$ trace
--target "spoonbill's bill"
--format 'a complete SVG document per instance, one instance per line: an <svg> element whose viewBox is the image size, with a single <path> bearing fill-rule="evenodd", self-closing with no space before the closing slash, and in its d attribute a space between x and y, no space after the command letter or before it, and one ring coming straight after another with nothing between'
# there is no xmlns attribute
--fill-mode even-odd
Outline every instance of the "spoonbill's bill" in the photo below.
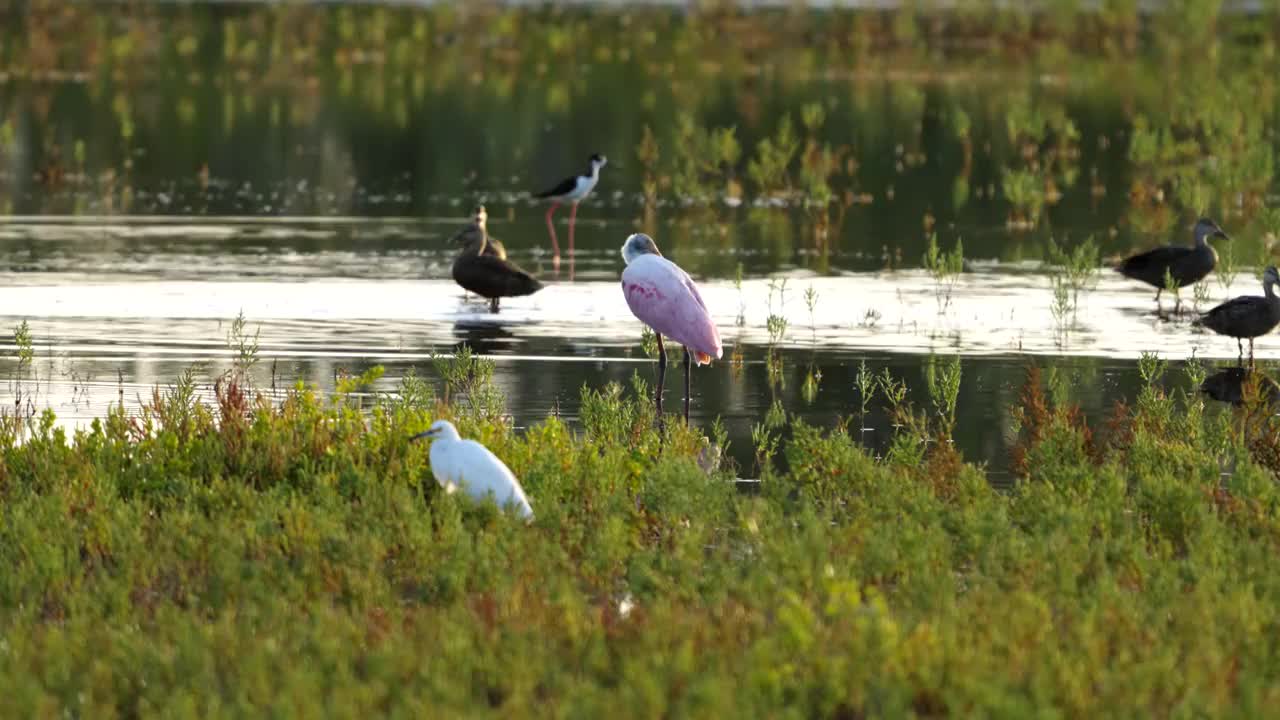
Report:
<svg viewBox="0 0 1280 720"><path fill-rule="evenodd" d="M1181 308L1178 289L1196 283L1213 271L1217 261L1217 254L1208 242L1210 238L1229 239L1225 232L1213 221L1202 217L1193 228L1194 243L1193 247L1170 246L1157 248L1128 257L1116 268L1123 276L1138 280L1157 288L1156 302L1158 311L1161 293L1166 287L1167 279L1171 278L1175 288L1175 313Z"/></svg>
<svg viewBox="0 0 1280 720"><path fill-rule="evenodd" d="M552 203L546 214L546 221L553 247L553 264L558 267L560 254L553 219L554 212L563 203L571 203L571 213L569 223L569 255L574 253L574 233L578 203L588 195L598 183L601 169L607 164L607 157L597 153L590 156L588 171L584 174L571 176L566 178L553 187L534 196L540 199L550 199Z"/></svg>
<svg viewBox="0 0 1280 720"><path fill-rule="evenodd" d="M514 506L519 514L527 520L532 520L533 512L525 492L512 472L499 458L477 441L461 439L455 426L447 420L436 420L428 430L412 437L410 441L425 437L434 439L430 449L430 465L435 479L449 492L461 489L474 499L482 501L490 495L500 507Z"/></svg>
<svg viewBox="0 0 1280 720"><path fill-rule="evenodd" d="M644 234L632 234L621 247L626 266L621 276L624 295L633 314L656 333L659 352L659 365L656 401L658 416L662 416L662 395L667 360L662 336L670 337L685 348L684 366L685 372L684 417L688 423L691 388L690 374L692 361L702 366L722 357L722 346L717 328L694 282L684 270L662 256L652 238Z"/></svg>
<svg viewBox="0 0 1280 720"><path fill-rule="evenodd" d="M498 312L500 298L530 295L542 289L542 283L506 258L505 250L500 244L491 249L493 241L489 238L485 224L485 215L481 206L474 222L454 236L454 241L466 244L453 263L452 276L460 286L489 300L491 313Z"/></svg>
<svg viewBox="0 0 1280 720"><path fill-rule="evenodd" d="M1209 329L1218 334L1236 338L1241 362L1243 358L1242 339L1249 339L1249 358L1252 365L1254 338L1267 334L1280 324L1280 297L1275 294L1275 286L1280 283L1280 273L1274 265L1266 269L1263 276L1264 296L1242 296L1231 299L1213 308L1196 320L1195 324Z"/></svg>

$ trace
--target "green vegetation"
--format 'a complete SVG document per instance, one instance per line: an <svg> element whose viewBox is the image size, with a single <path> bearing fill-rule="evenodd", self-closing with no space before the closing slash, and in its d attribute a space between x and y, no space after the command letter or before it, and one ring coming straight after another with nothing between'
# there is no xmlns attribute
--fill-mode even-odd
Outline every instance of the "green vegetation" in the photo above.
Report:
<svg viewBox="0 0 1280 720"><path fill-rule="evenodd" d="M1050 237L1049 243L1050 279L1053 297L1050 308L1054 318L1058 345L1065 346L1070 330L1074 327L1079 305L1079 294L1095 287L1098 279L1100 262L1098 249L1091 237L1068 251Z"/></svg>
<svg viewBox="0 0 1280 720"><path fill-rule="evenodd" d="M758 494L739 494L728 470L700 467L706 441L678 422L658 436L646 386L584 390L579 432L552 418L518 434L485 407L463 401L484 371L468 358L440 360L451 374L439 387L415 378L361 411L345 393L326 400L300 386L275 403L227 381L210 408L179 387L158 393L136 418L115 411L69 438L46 415L33 421L25 443L0 435L0 634L0 690L14 715L206 717L237 714L596 715L771 715L1032 714L1052 707L1069 716L1251 713L1274 702L1280 578L1272 569L1280 538L1277 425L1241 427L1248 412L1211 412L1197 397L1163 389L1164 364L1150 356L1141 362L1146 385L1132 408L1118 404L1105 430L1086 428L1077 409L1050 398L1033 368L1013 416L1020 482L999 493L946 442L961 378L957 359L929 363L933 413L913 412L900 382L882 373L883 400L897 407L899 435L885 459L876 459L841 428L826 434L801 423L786 424L785 468L766 463ZM532 526L437 489L423 447L406 439L439 416L491 447L520 476L538 511ZM775 443L781 428L762 425L761 439Z"/></svg>
<svg viewBox="0 0 1280 720"><path fill-rule="evenodd" d="M203 403L190 373L129 415L119 408L70 436L32 401L36 352L26 323L15 329L14 406L0 415L0 696L14 716L389 715L820 717L1261 715L1276 703L1280 615L1280 423L1250 380L1242 409L1208 408L1198 396L1166 389L1168 367L1153 355L1141 359L1142 392L1094 428L1071 401L1073 379L1032 369L1007 418L1016 483L1001 492L951 442L963 396L960 358L929 358L923 369L929 404L917 408L904 380L860 362L849 416L827 433L798 421L783 407L786 280L770 280L767 311L769 403L751 429L756 493L738 493L722 435L658 421L645 383L583 390L578 427L554 417L515 432L489 362L468 352L432 358L432 379L408 376L394 395L370 391L381 369L340 378L332 398L305 386L269 396L248 385L260 343L242 314L225 334L232 368ZM879 13L732 12L719 9L602 13L439 7L62 3L34 0L0 22L0 211L42 213L212 212L363 213L390 183L414 212L432 197L472 190L527 190L538 159L587 143L617 158L607 182L644 205L646 229L659 214L721 251L692 255L735 278L744 326L743 245L819 267L842 233L867 264L923 260L943 313L965 258L936 240L1004 220L1011 232L966 234L973 257L1039 257L1053 264L1054 315L1065 330L1105 256L1177 234L1188 215L1219 214L1245 244L1219 264L1225 289L1240 258L1266 265L1280 226L1275 208L1276 4L1255 16L1220 16L1217 0L1189 0L1141 17L1138 3L1055 0L1033 15L1017 3L964 2L943 16L918 3ZM406 439L442 416L488 446L520 476L538 512L531 525L437 489L424 447ZM882 452L866 442L867 415L881 405L894 428ZM1046 234L1073 222L1099 239L1062 251ZM807 402L832 389L811 362L800 389ZM742 213L745 223L688 222L693 214ZM1191 362L1185 380L1195 388L1206 370ZM816 348L813 289L804 295Z"/></svg>
<svg viewBox="0 0 1280 720"><path fill-rule="evenodd" d="M692 116L686 113L677 118L676 153L676 164L671 181L672 189L682 197L702 203L709 203L724 197L742 197L733 175L742 151L734 127L724 127L707 130L699 127Z"/></svg>
<svg viewBox="0 0 1280 720"><path fill-rule="evenodd" d="M658 235L689 225L713 228L725 249L767 249L770 258L826 270L832 254L874 270L876 249L887 244L915 265L933 228L989 228L1003 219L1015 233L965 232L973 258L1045 259L1045 242L1065 229L1095 236L1104 258L1185 236L1182 224L1199 212L1215 216L1239 237L1235 258L1251 262L1264 251L1275 224L1266 203L1275 186L1278 5L1268 0L1251 16L1215 0L1162 4L1143 15L1139 3L1057 0L1033 13L1025 3L965 2L952 13L911 1L886 12L727 11L716 2L678 13L659 8L535 11L494 6L424 8L327 4L79 3L33 0L0 22L0 211L37 214L428 214L459 195L521 193L562 172L569 154L601 150L617 161L607 169L607 189L644 206L644 226ZM736 262L730 252L701 255L690 270L730 277ZM428 159L421 151L423 137L449 138L433 145ZM251 164L220 162L239 155L263 159Z"/></svg>
<svg viewBox="0 0 1280 720"><path fill-rule="evenodd" d="M938 244L936 234L931 232L922 264L934 281L934 292L939 314L944 313L951 303L954 286L964 268L963 241L958 237L952 251L943 251Z"/></svg>

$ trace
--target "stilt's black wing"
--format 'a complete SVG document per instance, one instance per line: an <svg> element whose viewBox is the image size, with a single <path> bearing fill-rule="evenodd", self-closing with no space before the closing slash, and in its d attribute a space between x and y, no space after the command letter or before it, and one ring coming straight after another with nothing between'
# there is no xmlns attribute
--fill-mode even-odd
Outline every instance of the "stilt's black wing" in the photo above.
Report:
<svg viewBox="0 0 1280 720"><path fill-rule="evenodd" d="M572 176L562 181L554 187L548 190L535 194L534 198L545 198L562 196L568 194L577 188L578 180L577 176Z"/></svg>

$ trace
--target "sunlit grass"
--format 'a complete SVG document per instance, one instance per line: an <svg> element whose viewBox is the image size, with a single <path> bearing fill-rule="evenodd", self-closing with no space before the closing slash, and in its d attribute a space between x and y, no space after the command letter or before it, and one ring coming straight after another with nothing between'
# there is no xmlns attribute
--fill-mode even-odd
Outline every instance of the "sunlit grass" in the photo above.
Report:
<svg viewBox="0 0 1280 720"><path fill-rule="evenodd" d="M1150 355L1140 363L1145 385L1133 407L1117 406L1106 428L1088 428L1062 392L1046 392L1033 372L1013 409L1019 483L1000 493L948 443L962 380L958 358L929 361L930 413L912 410L902 381L863 369L860 395L889 405L898 427L887 456L878 459L841 428L824 433L772 407L754 433L763 478L758 495L739 494L730 471L704 467L708 445L695 430L673 422L659 435L647 386L584 388L579 431L552 417L517 433L489 406L468 401L488 383L483 368L467 357L440 359L438 380L407 379L398 392L357 403L345 387L329 399L301 386L272 401L228 379L211 407L194 401L183 383L155 395L135 417L116 410L70 437L47 416L31 419L25 442L6 435L0 448L0 628L0 688L14 712L208 714L250 710L388 712L537 714L551 705L570 713L758 715L789 709L806 715L986 712L1053 707L1067 714L1220 714L1268 702L1280 586L1271 559L1280 545L1280 495L1272 472L1280 426L1236 423L1234 413L1210 411L1197 396L1163 390L1165 364ZM493 449L520 477L538 513L533 525L436 488L424 448L407 438L441 416Z"/></svg>

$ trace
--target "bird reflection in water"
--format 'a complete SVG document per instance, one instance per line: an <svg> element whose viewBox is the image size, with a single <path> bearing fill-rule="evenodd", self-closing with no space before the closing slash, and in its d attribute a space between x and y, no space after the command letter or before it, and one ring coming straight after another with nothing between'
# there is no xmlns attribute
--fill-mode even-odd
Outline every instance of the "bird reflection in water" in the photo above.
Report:
<svg viewBox="0 0 1280 720"><path fill-rule="evenodd" d="M493 322L457 322L453 328L453 335L457 340L458 346L467 345L476 353L486 355L508 350L517 342L515 335L502 324Z"/></svg>
<svg viewBox="0 0 1280 720"><path fill-rule="evenodd" d="M1245 405L1247 398L1256 397L1258 401L1268 406L1280 406L1280 384L1268 376L1258 371L1242 367L1230 367L1207 377L1200 386L1200 390L1211 399L1237 406Z"/></svg>

